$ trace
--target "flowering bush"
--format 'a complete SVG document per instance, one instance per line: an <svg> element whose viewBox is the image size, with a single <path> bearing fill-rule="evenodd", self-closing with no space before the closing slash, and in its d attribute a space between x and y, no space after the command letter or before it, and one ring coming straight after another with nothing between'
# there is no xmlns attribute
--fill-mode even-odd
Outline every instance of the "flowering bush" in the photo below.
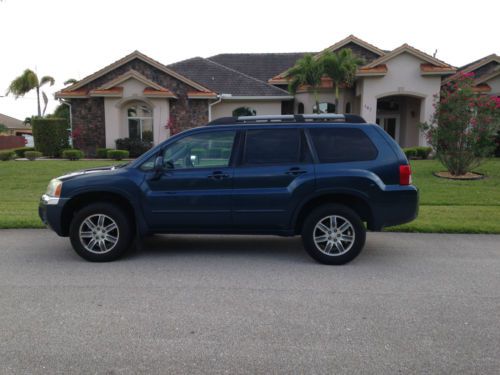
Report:
<svg viewBox="0 0 500 375"><path fill-rule="evenodd" d="M423 127L428 141L436 151L436 156L452 175L462 175L479 165L484 157L491 155L495 148L495 136L500 124L500 98L476 94L473 89L474 85L472 73L459 75L443 87L440 97L435 97L435 113L430 124L424 123Z"/></svg>

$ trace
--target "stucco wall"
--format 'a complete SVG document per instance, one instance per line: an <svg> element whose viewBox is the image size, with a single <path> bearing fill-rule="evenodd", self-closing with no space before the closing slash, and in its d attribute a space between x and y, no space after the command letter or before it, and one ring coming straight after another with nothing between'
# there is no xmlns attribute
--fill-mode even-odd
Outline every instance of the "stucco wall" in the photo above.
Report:
<svg viewBox="0 0 500 375"><path fill-rule="evenodd" d="M237 108L242 107L249 107L255 109L257 115L281 115L281 101L277 100L269 101L247 101L239 100L235 101L227 100L223 100L221 103L215 104L212 108L212 120L216 119L220 117L232 116L232 112Z"/></svg>
<svg viewBox="0 0 500 375"><path fill-rule="evenodd" d="M105 98L104 103L105 111L106 143L106 147L111 148L116 147L115 139L129 137L129 133L126 109L131 104L135 102L143 102L152 108L153 112L153 130L154 144L157 144L168 138L169 133L165 126L167 124L169 116L169 99L163 98L156 98L148 99L143 96L144 84L134 79L129 79L121 85L123 88L123 98Z"/></svg>
<svg viewBox="0 0 500 375"><path fill-rule="evenodd" d="M361 98L361 115L369 122L375 122L377 107L377 99L385 96L394 95L407 95L417 97L422 99L422 103L418 120L421 122L430 121L433 113L433 95L439 94L441 81L440 76L422 76L420 69L421 60L407 53L404 53L387 62L388 70L387 74L383 77L367 77L363 78L363 82L360 86ZM419 144L426 144L423 135L419 132Z"/></svg>
<svg viewBox="0 0 500 375"><path fill-rule="evenodd" d="M491 88L491 92L488 94L496 95L500 95L500 76L498 76L487 82L487 83Z"/></svg>

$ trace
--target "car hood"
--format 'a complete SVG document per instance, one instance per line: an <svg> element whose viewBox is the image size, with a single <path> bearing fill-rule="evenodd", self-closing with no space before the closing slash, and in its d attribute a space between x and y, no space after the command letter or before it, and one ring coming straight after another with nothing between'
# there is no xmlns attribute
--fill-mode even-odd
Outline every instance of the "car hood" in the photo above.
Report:
<svg viewBox="0 0 500 375"><path fill-rule="evenodd" d="M84 176L86 175L99 173L100 174L111 174L115 172L115 171L124 167L125 165L123 164L121 165L111 166L91 168L73 172L67 174L62 176L57 177L58 180L64 181L72 179L80 176Z"/></svg>

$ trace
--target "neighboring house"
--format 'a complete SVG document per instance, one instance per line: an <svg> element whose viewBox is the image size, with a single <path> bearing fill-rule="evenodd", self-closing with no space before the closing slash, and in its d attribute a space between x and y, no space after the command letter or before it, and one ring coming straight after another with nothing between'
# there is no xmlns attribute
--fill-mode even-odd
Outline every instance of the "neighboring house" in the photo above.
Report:
<svg viewBox="0 0 500 375"><path fill-rule="evenodd" d="M287 72L304 53L222 54L206 58L196 57L166 66L136 51L57 93L56 97L71 103L72 123L77 146L92 154L96 147L115 147L116 138L130 137L152 139L156 144L168 138L171 132L202 125L217 117L247 114L272 114L313 113L315 102L309 87L303 87L293 96L287 92L288 79ZM352 35L314 55L319 56L327 50L334 51L349 48L364 61L357 73L353 88L341 88L339 108L335 108L332 82L325 78L320 89L320 112L359 113L369 122L377 122L403 146L422 145L426 143L417 123L431 120L433 113L433 102L444 80L457 72L456 68L406 44L390 51L380 49ZM480 91L493 93L498 92L498 57L493 55L461 68L481 73L477 86Z"/></svg>
<svg viewBox="0 0 500 375"><path fill-rule="evenodd" d="M19 136L26 135L32 135L32 129L22 121L7 115L0 113L0 124L4 124L8 128L7 135L15 135Z"/></svg>

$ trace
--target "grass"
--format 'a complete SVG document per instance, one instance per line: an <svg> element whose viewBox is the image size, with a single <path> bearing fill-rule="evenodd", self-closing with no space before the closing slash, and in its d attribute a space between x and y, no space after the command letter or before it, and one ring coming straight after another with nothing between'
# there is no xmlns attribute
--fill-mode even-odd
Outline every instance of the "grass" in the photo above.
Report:
<svg viewBox="0 0 500 375"><path fill-rule="evenodd" d="M442 166L435 160L412 161L412 166L414 183L420 190L420 209L418 218L411 223L385 229L389 231L422 232L464 233L500 233L500 159L491 159L475 171L483 173L488 177L478 181L456 181L438 178L432 175L433 172L443 170ZM43 227L38 217L37 209L39 197L45 190L50 179L75 170L113 164L113 161L56 161L48 160L34 162L18 161L0 162L0 228L39 228Z"/></svg>

